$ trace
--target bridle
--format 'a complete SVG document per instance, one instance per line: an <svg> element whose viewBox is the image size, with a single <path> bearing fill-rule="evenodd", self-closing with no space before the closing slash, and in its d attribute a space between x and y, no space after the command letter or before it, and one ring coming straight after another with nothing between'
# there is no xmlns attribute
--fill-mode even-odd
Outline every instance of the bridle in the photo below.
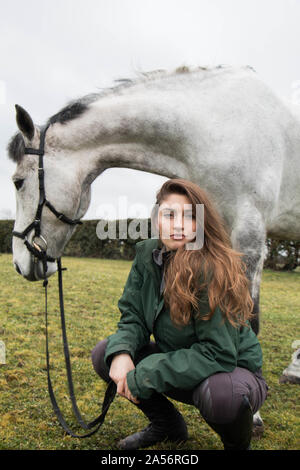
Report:
<svg viewBox="0 0 300 470"><path fill-rule="evenodd" d="M71 219L56 210L54 206L46 199L44 179L44 166L43 161L45 141L45 136L50 124L49 124L41 130L40 137L40 142L39 149L34 149L29 147L25 147L24 153L29 154L38 155L39 157L38 177L39 183L39 201L34 220L21 232L12 231L13 236L24 239L24 244L34 257L41 260L44 266L44 271L47 271L47 261L55 262L55 258L48 256L46 252L47 248L47 243L45 239L41 234L41 217L44 206L47 206L54 215L61 221L70 225L83 224L79 219ZM33 229L34 230L33 244L29 243L27 236ZM38 243L34 241L35 238L40 238L44 245L43 249Z"/></svg>
<svg viewBox="0 0 300 470"><path fill-rule="evenodd" d="M61 257L53 258L47 254L47 242L41 234L41 217L44 206L47 206L54 215L64 223L71 225L82 224L81 219L71 219L62 213L58 212L55 208L46 198L44 179L44 165L43 158L45 151L45 136L50 123L41 129L40 138L39 149L25 147L25 154L39 155L38 179L39 181L39 201L34 220L21 232L13 230L11 235L23 239L26 247L33 257L36 268L39 259L42 263L43 267L43 286L45 289L45 314L46 336L46 353L47 367L48 389L53 409L60 423L66 432L73 437L81 438L88 437L95 433L103 423L107 412L116 394L116 384L112 381L109 382L103 401L101 414L93 421L86 423L82 417L77 406L72 378L72 374L65 322L63 295L62 271L67 269L61 267ZM48 283L47 274L47 261L52 262L57 262L59 296L61 320L63 343L70 397L75 415L82 428L87 430L94 429L90 432L82 435L77 435L70 429L65 420L57 403L53 389L50 376L50 358L48 344L48 325L47 302L47 287ZM31 244L28 239L28 234L34 229L34 236Z"/></svg>

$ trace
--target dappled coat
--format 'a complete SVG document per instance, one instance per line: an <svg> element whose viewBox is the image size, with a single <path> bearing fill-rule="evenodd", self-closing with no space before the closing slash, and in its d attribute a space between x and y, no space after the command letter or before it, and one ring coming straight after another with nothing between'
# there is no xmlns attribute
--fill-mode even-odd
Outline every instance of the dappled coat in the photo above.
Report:
<svg viewBox="0 0 300 470"><path fill-rule="evenodd" d="M193 315L189 324L180 328L172 323L169 310L165 305L163 295L160 288L161 282L161 276L160 267L154 262L152 253L159 243L159 239L146 239L136 244L136 254L122 295L118 302L118 306L121 316L116 333L109 336L104 360L109 367L113 356L116 352L127 351L134 360L138 350L149 343L151 333L162 353L154 353L140 361L133 370L127 373L127 382L132 395L144 399L149 398L154 391L163 393L172 388L186 389L193 389L202 381L211 375L220 372L231 372L236 367L242 367L254 372L262 367L262 351L258 340L251 327L234 328L223 316L221 310L217 307L211 319L207 321L198 319ZM209 311L207 291L203 291L200 296L199 305L201 314L206 315Z"/></svg>

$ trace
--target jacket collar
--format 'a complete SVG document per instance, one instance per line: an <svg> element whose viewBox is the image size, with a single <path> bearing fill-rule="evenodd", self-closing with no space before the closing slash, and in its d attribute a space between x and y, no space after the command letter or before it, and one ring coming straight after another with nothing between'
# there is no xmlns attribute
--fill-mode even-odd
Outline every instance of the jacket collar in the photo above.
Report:
<svg viewBox="0 0 300 470"><path fill-rule="evenodd" d="M159 266L163 264L170 254L177 250L168 250L165 246L160 239L149 238L136 243L136 252L140 254L142 259L143 264L148 268L155 264Z"/></svg>
<svg viewBox="0 0 300 470"><path fill-rule="evenodd" d="M159 247L153 249L152 252L152 256L154 261L157 265L162 267L168 258L169 256L174 250L168 250L164 244L161 243L159 244L163 246L161 248Z"/></svg>
<svg viewBox="0 0 300 470"><path fill-rule="evenodd" d="M164 262L164 255L166 252L166 248L164 244L161 248L159 247L153 249L152 252L152 256L154 261L158 266L162 266Z"/></svg>
<svg viewBox="0 0 300 470"><path fill-rule="evenodd" d="M149 238L138 242L137 242L135 246L137 255L138 255L141 260L141 261L147 269L151 269L151 266L154 266L155 264L153 261L152 251L155 249L159 249L158 250L162 248L162 244L160 240L161 239Z"/></svg>
<svg viewBox="0 0 300 470"><path fill-rule="evenodd" d="M172 250L166 250L165 246L160 239L150 238L151 239L146 239L136 243L136 251L140 258L146 269L151 272L159 288L161 281L161 267L165 261L168 257Z"/></svg>

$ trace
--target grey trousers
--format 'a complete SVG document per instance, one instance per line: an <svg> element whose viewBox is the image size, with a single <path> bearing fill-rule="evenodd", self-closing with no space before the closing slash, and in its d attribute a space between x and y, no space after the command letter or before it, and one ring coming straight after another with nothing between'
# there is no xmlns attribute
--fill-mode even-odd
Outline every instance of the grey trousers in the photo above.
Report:
<svg viewBox="0 0 300 470"><path fill-rule="evenodd" d="M248 397L254 414L258 411L266 399L268 387L262 375L261 370L254 373L244 368L236 367L231 373L217 373L209 377L200 383L194 389L188 390L174 389L170 389L163 395L180 402L196 406L200 412L204 419L213 423L221 423L223 424L231 422L236 418L244 395ZM94 369L101 378L108 383L110 380L109 373L109 369L104 361L104 356L107 343L107 338L98 343L91 353L91 357ZM150 341L150 343L138 351L134 363L135 365L150 354L161 352L155 342Z"/></svg>

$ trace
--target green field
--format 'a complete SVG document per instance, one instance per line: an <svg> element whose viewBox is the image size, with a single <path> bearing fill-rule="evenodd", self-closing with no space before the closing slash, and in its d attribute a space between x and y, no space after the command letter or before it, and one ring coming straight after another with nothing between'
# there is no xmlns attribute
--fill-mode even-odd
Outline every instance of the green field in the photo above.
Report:
<svg viewBox="0 0 300 470"><path fill-rule="evenodd" d="M0 339L6 344L6 365L0 366L0 449L90 449L94 450L115 449L118 440L145 427L149 422L142 412L127 400L116 395L100 431L88 439L72 438L63 431L53 412L48 393L46 372L45 345L44 290L41 282L30 283L14 272L11 255L1 254L0 327ZM68 268L64 275L64 286L67 329L76 395L79 409L87 421L94 419L99 413L106 386L94 372L90 358L90 352L98 341L115 332L120 313L117 306L131 265L130 261L64 257L62 265ZM294 340L300 339L300 272L282 273L264 270L260 304L262 317L260 340L264 356L263 374L270 388L268 397L260 411L265 425L265 432L260 440L252 439L252 448L256 450L300 449L299 385L279 384L279 378L283 370L290 363L292 351L291 345ZM74 431L81 433L78 427L72 426L75 422L68 397L64 358L62 347L58 301L57 274L49 280L48 296L51 367L51 375L58 402ZM205 422L196 407L174 402L186 419L190 437L179 449L223 449L219 436ZM161 443L151 449L176 449L172 443Z"/></svg>

